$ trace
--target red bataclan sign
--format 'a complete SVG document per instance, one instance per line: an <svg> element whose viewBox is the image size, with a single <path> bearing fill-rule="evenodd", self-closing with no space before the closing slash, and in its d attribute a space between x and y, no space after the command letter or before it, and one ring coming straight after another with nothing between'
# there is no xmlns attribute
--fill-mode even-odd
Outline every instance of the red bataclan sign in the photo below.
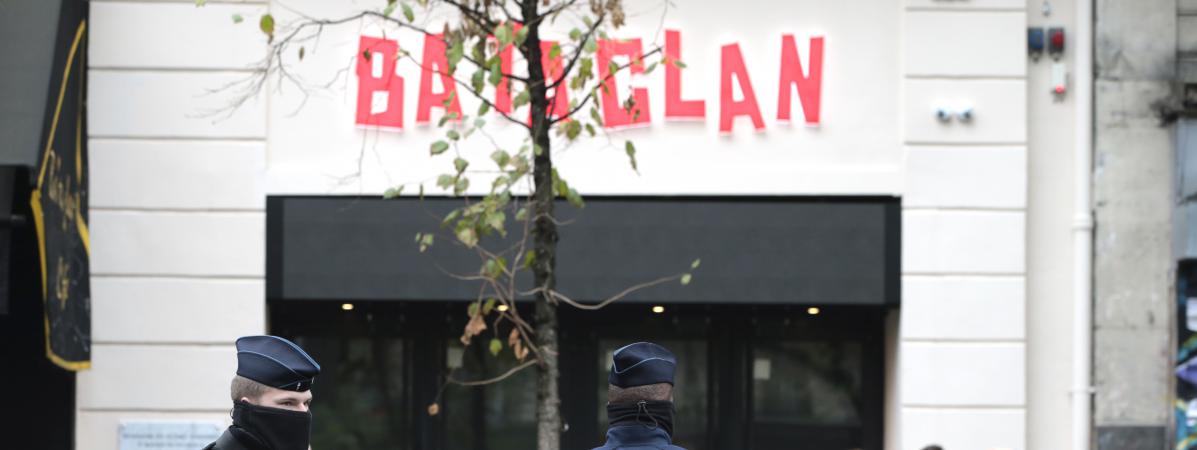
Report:
<svg viewBox="0 0 1197 450"><path fill-rule="evenodd" d="M363 57L357 65L358 89L356 124L369 127L404 129L404 78L395 73L399 44L396 40L361 36L359 52ZM792 94L797 92L806 125L819 125L824 37L812 37L808 43L809 70L803 71L794 35L782 35L776 119L781 122L791 122ZM720 66L719 131L730 134L735 117L748 117L757 131L765 128L762 112L738 42L721 46ZM425 35L416 116L416 124L430 123L433 108L445 109L445 113L462 113L454 81L447 73L449 68L444 41L439 36ZM631 112L622 107L622 99L626 99L612 76L601 96L601 107L605 128L619 128L648 124L653 121L647 87L632 88L631 94L636 104ZM682 99L683 71L672 64L665 64L665 102L664 115L666 119L701 120L706 119L706 101L702 99ZM628 67L632 75L641 74L646 70L641 61L643 53L641 39L599 40L596 55L599 79L607 79L610 61L624 56L634 63ZM665 30L664 57L673 60L683 60L681 31ZM493 101L496 110L509 115L512 111L512 99L507 80L503 79L495 88ZM562 76L563 64L560 56L550 60L549 50L555 42L542 41L546 77L554 81ZM569 91L565 83L561 83L552 96L549 113L567 111L569 103ZM509 46L500 52L500 68L505 73L511 73L513 49ZM434 90L434 77L440 76L441 89ZM739 87L742 99L734 99L734 85Z"/></svg>

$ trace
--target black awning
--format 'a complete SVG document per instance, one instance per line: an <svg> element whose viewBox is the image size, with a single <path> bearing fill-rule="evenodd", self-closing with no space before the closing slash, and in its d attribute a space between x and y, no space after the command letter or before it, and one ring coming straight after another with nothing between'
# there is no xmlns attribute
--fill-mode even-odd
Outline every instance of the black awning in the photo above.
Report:
<svg viewBox="0 0 1197 450"><path fill-rule="evenodd" d="M574 299L599 301L635 284L688 270L692 260L703 259L690 285L670 283L640 291L621 301L676 303L888 305L899 303L900 205L897 198L588 198L585 210L575 210L562 202L558 215L567 224L560 229L557 288ZM336 197L270 197L267 206L267 297L282 300L473 300L479 285L450 277L445 273L474 274L481 263L476 254L441 238L428 253L420 254L413 238L418 232L438 231L439 218L463 200L446 198L384 200L378 198Z"/></svg>
<svg viewBox="0 0 1197 450"><path fill-rule="evenodd" d="M75 25L67 26L65 31L60 30L60 12L63 0L8 0L0 3L0 100L0 152L0 166L15 166L34 167L38 165L50 96L50 84L61 80L60 67L56 68L56 53L60 46L56 45L61 31L74 35ZM81 2L85 17L87 4Z"/></svg>

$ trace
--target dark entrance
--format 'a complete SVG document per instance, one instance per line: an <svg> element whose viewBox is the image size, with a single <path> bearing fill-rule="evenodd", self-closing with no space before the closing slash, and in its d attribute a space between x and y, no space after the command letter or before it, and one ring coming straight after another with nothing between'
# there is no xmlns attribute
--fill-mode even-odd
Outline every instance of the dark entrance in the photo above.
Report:
<svg viewBox="0 0 1197 450"><path fill-rule="evenodd" d="M814 316L804 307L749 307L729 305L667 305L660 315L643 305L616 305L598 312L562 311L562 378L563 414L570 429L564 434L564 448L588 449L601 444L605 427L605 375L611 350L637 340L652 340L668 346L679 358L675 398L677 406L675 441L691 450L738 448L759 450L801 448L839 450L882 448L883 307L824 307ZM457 379L474 380L498 376L517 364L508 351L494 358L480 342L465 348L457 340L466 317L463 303L358 302L347 312L336 302L271 302L271 332L293 338L320 362L325 370L316 386L314 448L382 449L524 450L535 447L534 372L527 369L497 384L479 387L443 386L441 380L452 368ZM435 417L427 414L427 407L436 402L440 410Z"/></svg>
<svg viewBox="0 0 1197 450"><path fill-rule="evenodd" d="M36 237L30 219L28 178L25 171L0 167L0 205L11 208L0 208L0 271L0 358L5 369L0 371L0 385L9 387L5 396L6 407L0 409L0 433L3 437L3 448L31 448L51 450L67 450L73 448L75 413L75 373L56 366L47 357L46 322L41 295L41 281L37 259Z"/></svg>
<svg viewBox="0 0 1197 450"><path fill-rule="evenodd" d="M575 298L590 302L702 257L702 268L689 286L669 285L644 290L596 313L560 308L564 449L589 449L602 443L605 429L605 375L610 350L635 341L652 340L670 347L680 358L676 390L676 441L690 450L754 449L881 450L882 443L884 313L898 304L899 203L895 198L589 198L586 210L559 209L566 221L559 250L559 285ZM465 381L493 378L519 365L508 351L492 357L484 343L492 337L505 339L507 330L488 330L468 348L458 341L466 320L466 305L478 288L445 274L477 271L477 259L451 245L438 245L423 255L411 241L415 233L437 230L440 217L461 199L391 200L331 197L274 197L267 202L267 290L271 332L296 339L325 367L316 387L314 448L498 450L535 448L535 372L521 371L499 383L474 388L443 384L446 374Z"/></svg>

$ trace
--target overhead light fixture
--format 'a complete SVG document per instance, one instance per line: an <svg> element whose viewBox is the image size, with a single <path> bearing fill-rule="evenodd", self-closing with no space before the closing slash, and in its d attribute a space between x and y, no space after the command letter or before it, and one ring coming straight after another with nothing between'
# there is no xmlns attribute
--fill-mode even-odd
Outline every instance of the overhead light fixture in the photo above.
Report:
<svg viewBox="0 0 1197 450"><path fill-rule="evenodd" d="M817 307L809 307L806 312L810 315L817 315L820 313L820 309Z"/></svg>
<svg viewBox="0 0 1197 450"><path fill-rule="evenodd" d="M351 303L344 303L341 305L341 309L345 311L351 311L354 309L354 305Z"/></svg>
<svg viewBox="0 0 1197 450"><path fill-rule="evenodd" d="M497 306L497 310L500 312L506 312L509 308L508 306L504 304L501 304Z"/></svg>
<svg viewBox="0 0 1197 450"><path fill-rule="evenodd" d="M664 313L665 309L665 307L660 305L657 305L652 307L652 312L658 314Z"/></svg>

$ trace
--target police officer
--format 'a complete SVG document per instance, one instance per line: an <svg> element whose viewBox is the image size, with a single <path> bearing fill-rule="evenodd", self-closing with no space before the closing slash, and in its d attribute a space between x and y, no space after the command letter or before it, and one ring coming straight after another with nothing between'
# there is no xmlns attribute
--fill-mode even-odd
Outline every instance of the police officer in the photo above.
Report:
<svg viewBox="0 0 1197 450"><path fill-rule="evenodd" d="M609 425L606 444L594 450L647 450L651 449L672 450L685 450L672 444L674 408L672 393L676 359L670 351L659 345L646 342L639 342L622 347L614 352L608 380L608 413Z"/></svg>
<svg viewBox="0 0 1197 450"><path fill-rule="evenodd" d="M208 445L204 450L308 450L312 418L310 407L312 396L310 389L321 368L310 356L294 343L276 336L247 336L236 340L238 367L231 384L232 413L233 423L216 441Z"/></svg>

